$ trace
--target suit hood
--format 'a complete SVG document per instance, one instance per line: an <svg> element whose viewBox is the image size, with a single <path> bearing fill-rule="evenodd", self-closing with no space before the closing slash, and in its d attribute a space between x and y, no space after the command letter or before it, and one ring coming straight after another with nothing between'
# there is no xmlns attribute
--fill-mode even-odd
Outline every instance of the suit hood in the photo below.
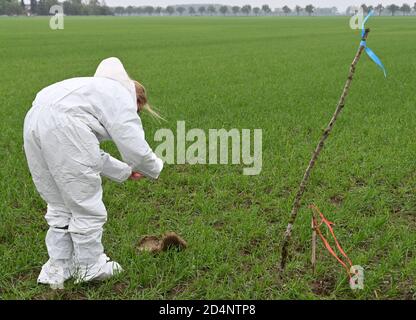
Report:
<svg viewBox="0 0 416 320"><path fill-rule="evenodd" d="M134 82L131 80L122 63L118 58L112 57L104 60L100 63L95 73L94 77L101 77L110 79L114 80L118 82L127 89L135 103L137 98L136 93Z"/></svg>

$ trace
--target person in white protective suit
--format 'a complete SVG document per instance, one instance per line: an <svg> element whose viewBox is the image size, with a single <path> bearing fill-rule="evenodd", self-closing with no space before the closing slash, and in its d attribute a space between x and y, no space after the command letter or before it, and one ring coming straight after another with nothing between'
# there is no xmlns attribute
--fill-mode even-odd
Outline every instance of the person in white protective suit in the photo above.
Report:
<svg viewBox="0 0 416 320"><path fill-rule="evenodd" d="M121 183L129 179L137 180L143 177L157 179L163 167L163 162L153 152L146 141L141 121L138 112L146 109L154 113L148 105L145 90L141 84L130 79L119 59L109 58L100 63L94 77L74 78L51 85L38 93L30 110L26 116L24 126L24 147L30 171L35 185L42 198L47 202L47 212L45 217L49 227L46 237L46 243L49 259L43 267L38 278L38 283L61 287L65 281L72 277L78 282L106 279L123 270L119 264L110 260L105 254L101 241L104 225L107 219L107 212L102 200L101 175ZM104 140L113 140L120 152L123 162L114 158L100 149L100 143Z"/></svg>

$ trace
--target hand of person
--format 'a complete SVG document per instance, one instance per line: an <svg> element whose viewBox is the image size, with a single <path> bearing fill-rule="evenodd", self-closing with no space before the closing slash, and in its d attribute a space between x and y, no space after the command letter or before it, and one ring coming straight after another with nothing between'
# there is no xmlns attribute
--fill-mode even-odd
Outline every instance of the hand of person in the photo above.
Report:
<svg viewBox="0 0 416 320"><path fill-rule="evenodd" d="M132 180L136 181L141 179L144 178L144 175L140 174L142 173L136 172L132 172L131 177L130 175L129 179Z"/></svg>

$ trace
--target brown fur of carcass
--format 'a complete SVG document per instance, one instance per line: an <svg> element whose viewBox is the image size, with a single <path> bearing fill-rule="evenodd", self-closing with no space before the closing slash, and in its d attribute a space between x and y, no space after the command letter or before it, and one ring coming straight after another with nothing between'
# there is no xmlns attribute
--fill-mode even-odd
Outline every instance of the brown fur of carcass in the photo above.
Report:
<svg viewBox="0 0 416 320"><path fill-rule="evenodd" d="M183 250L188 246L186 241L174 232L168 232L160 238L160 237L149 235L144 236L139 242L138 247L139 251L145 251L153 253L157 253L168 250L172 248L175 248L179 250Z"/></svg>

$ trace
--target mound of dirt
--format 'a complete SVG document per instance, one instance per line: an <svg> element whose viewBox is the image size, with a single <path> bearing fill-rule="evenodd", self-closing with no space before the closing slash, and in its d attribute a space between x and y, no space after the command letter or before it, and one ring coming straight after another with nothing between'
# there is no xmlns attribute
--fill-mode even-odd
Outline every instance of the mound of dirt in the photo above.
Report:
<svg viewBox="0 0 416 320"><path fill-rule="evenodd" d="M150 235L145 236L139 241L138 248L139 251L145 251L153 253L158 253L162 251L166 251L172 248L176 248L178 250L183 250L188 246L186 241L174 232L169 232L162 236L161 238L156 236Z"/></svg>

